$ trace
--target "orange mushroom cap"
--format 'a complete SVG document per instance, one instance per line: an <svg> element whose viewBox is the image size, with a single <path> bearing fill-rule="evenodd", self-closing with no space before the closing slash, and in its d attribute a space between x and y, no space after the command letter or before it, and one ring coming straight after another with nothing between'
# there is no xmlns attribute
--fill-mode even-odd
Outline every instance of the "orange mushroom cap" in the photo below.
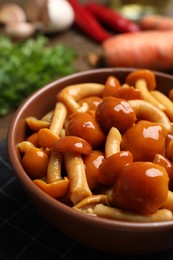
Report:
<svg viewBox="0 0 173 260"><path fill-rule="evenodd" d="M146 69L142 69L140 70L136 70L128 74L125 80L127 84L129 84L131 86L135 86L135 85L137 81L142 79L146 81L147 86L149 90L154 90L156 87L156 81L155 74L151 71Z"/></svg>
<svg viewBox="0 0 173 260"><path fill-rule="evenodd" d="M54 143L53 148L54 149L59 152L76 152L82 154L90 154L92 152L92 148L90 144L86 141L83 139L76 136L66 136L61 138Z"/></svg>

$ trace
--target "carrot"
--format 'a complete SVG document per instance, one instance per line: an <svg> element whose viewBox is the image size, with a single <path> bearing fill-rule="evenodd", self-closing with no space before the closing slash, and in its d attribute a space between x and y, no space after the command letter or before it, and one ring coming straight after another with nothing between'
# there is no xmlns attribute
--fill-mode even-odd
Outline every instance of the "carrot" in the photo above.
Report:
<svg viewBox="0 0 173 260"><path fill-rule="evenodd" d="M160 15L147 15L149 16L144 16L139 22L141 29L146 30L154 30L152 29L161 30L169 30L173 29L173 18L171 17L167 17Z"/></svg>
<svg viewBox="0 0 173 260"><path fill-rule="evenodd" d="M155 30L151 31L147 31L132 33L127 33L119 35L114 36L106 40L101 44L102 48L102 59L104 59L104 66L111 67L117 66L128 67L144 68L164 71L168 70L173 69L173 30L169 31L158 31Z"/></svg>

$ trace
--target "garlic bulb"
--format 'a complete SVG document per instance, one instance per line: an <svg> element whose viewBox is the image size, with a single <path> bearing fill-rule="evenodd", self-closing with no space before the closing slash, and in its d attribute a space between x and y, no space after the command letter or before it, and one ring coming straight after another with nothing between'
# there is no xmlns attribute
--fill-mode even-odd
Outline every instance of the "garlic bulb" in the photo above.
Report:
<svg viewBox="0 0 173 260"><path fill-rule="evenodd" d="M5 4L0 7L0 23L4 25L1 28L0 32L5 34L14 39L22 39L22 40L30 37L33 36L36 31L36 27L32 24L27 22L27 18L24 10L19 5L11 3L6 3L8 4Z"/></svg>
<svg viewBox="0 0 173 260"><path fill-rule="evenodd" d="M70 27L72 24L74 20L74 12L70 4L65 0L50 0L47 2L47 6L49 21L47 29L50 31L62 31Z"/></svg>
<svg viewBox="0 0 173 260"><path fill-rule="evenodd" d="M19 5L11 3L9 3L2 5L0 8L0 21L1 23L6 24L16 22L22 22L26 21L26 16L24 11Z"/></svg>
<svg viewBox="0 0 173 260"><path fill-rule="evenodd" d="M28 0L26 7L26 12L28 19L31 23L37 24L37 26L45 32L48 33L60 32L67 29L73 24L74 20L74 13L73 9L67 0L43 0L45 1L39 0Z"/></svg>
<svg viewBox="0 0 173 260"><path fill-rule="evenodd" d="M25 22L16 22L7 24L4 28L3 32L7 35L14 39L26 39L32 36L33 36L36 31L36 29L34 25L30 23L23 21Z"/></svg>

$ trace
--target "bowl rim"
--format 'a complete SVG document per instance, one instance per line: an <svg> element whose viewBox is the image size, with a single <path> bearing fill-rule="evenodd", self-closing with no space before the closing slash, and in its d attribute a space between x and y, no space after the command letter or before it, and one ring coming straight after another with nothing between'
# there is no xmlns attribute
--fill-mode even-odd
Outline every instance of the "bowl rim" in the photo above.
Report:
<svg viewBox="0 0 173 260"><path fill-rule="evenodd" d="M61 210L66 214L70 215L77 219L81 220L81 216L83 222L89 222L100 227L106 224L106 228L119 230L148 231L153 231L164 230L172 228L173 230L173 220L169 221L157 222L152 222L146 223L115 220L104 218L92 216L78 211L72 208L53 198L47 194L34 184L27 174L24 170L22 166L17 153L17 149L14 138L15 129L23 112L33 99L35 99L42 93L48 90L58 84L58 85L65 81L69 79L73 79L79 76L82 77L86 75L96 74L94 73L100 74L104 72L110 74L117 71L129 72L137 68L124 68L118 67L116 68L104 68L88 70L74 73L67 76L62 77L51 82L42 87L34 92L27 98L23 102L18 108L15 112L10 123L7 135L7 149L11 165L17 178L22 185L25 190L31 191L34 195L45 203L48 203L52 207L57 210ZM161 76L165 76L173 80L173 76L164 72L152 71L157 75ZM14 149L16 152L14 153Z"/></svg>

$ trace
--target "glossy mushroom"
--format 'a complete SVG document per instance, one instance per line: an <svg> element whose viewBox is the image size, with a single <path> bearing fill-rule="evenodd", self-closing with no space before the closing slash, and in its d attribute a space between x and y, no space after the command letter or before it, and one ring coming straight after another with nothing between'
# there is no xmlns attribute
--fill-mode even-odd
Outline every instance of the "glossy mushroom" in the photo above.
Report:
<svg viewBox="0 0 173 260"><path fill-rule="evenodd" d="M105 97L102 102L98 105L96 112L96 119L99 124L103 130L104 132L108 133L111 128L112 127L116 127L120 132L124 132L126 130L134 124L136 120L136 116L130 104L130 103L125 100L109 96L110 97Z"/></svg>
<svg viewBox="0 0 173 260"><path fill-rule="evenodd" d="M102 145L103 145L105 139L105 135L103 131L101 129L99 125L95 119L92 115L86 112L74 112L70 117L66 124L66 134L68 135L77 136L85 140L89 143L90 143L93 149L96 149Z"/></svg>
<svg viewBox="0 0 173 260"><path fill-rule="evenodd" d="M78 109L80 109L80 105L77 102L83 98L90 96L99 96L101 97L104 87L104 85L103 84L91 83L80 83L82 84L77 84L69 86L68 86L60 91L57 95L57 100L64 103L68 109L69 113L71 113Z"/></svg>
<svg viewBox="0 0 173 260"><path fill-rule="evenodd" d="M161 125L157 123L150 122L145 120L142 120L138 122L138 123L134 125L125 132L122 138L121 147L122 150L130 151L134 157L134 161L153 161L154 158L156 153L158 153L164 155L167 133L166 129Z"/></svg>
<svg viewBox="0 0 173 260"><path fill-rule="evenodd" d="M168 175L166 171L162 166L149 162L133 162L126 165L123 169L118 179L115 183L113 191L114 197L114 201L115 207L135 212L146 215L150 215L155 213L162 205L166 201L168 194L168 184L169 180Z"/></svg>
<svg viewBox="0 0 173 260"><path fill-rule="evenodd" d="M164 110L164 106L156 99L151 95L149 91L155 89L156 87L156 80L155 75L151 70L141 69L142 70L137 70L130 73L128 75L126 78L126 83L130 85L130 86L134 86L136 89L140 90L143 98L145 100L152 104L158 108Z"/></svg>

